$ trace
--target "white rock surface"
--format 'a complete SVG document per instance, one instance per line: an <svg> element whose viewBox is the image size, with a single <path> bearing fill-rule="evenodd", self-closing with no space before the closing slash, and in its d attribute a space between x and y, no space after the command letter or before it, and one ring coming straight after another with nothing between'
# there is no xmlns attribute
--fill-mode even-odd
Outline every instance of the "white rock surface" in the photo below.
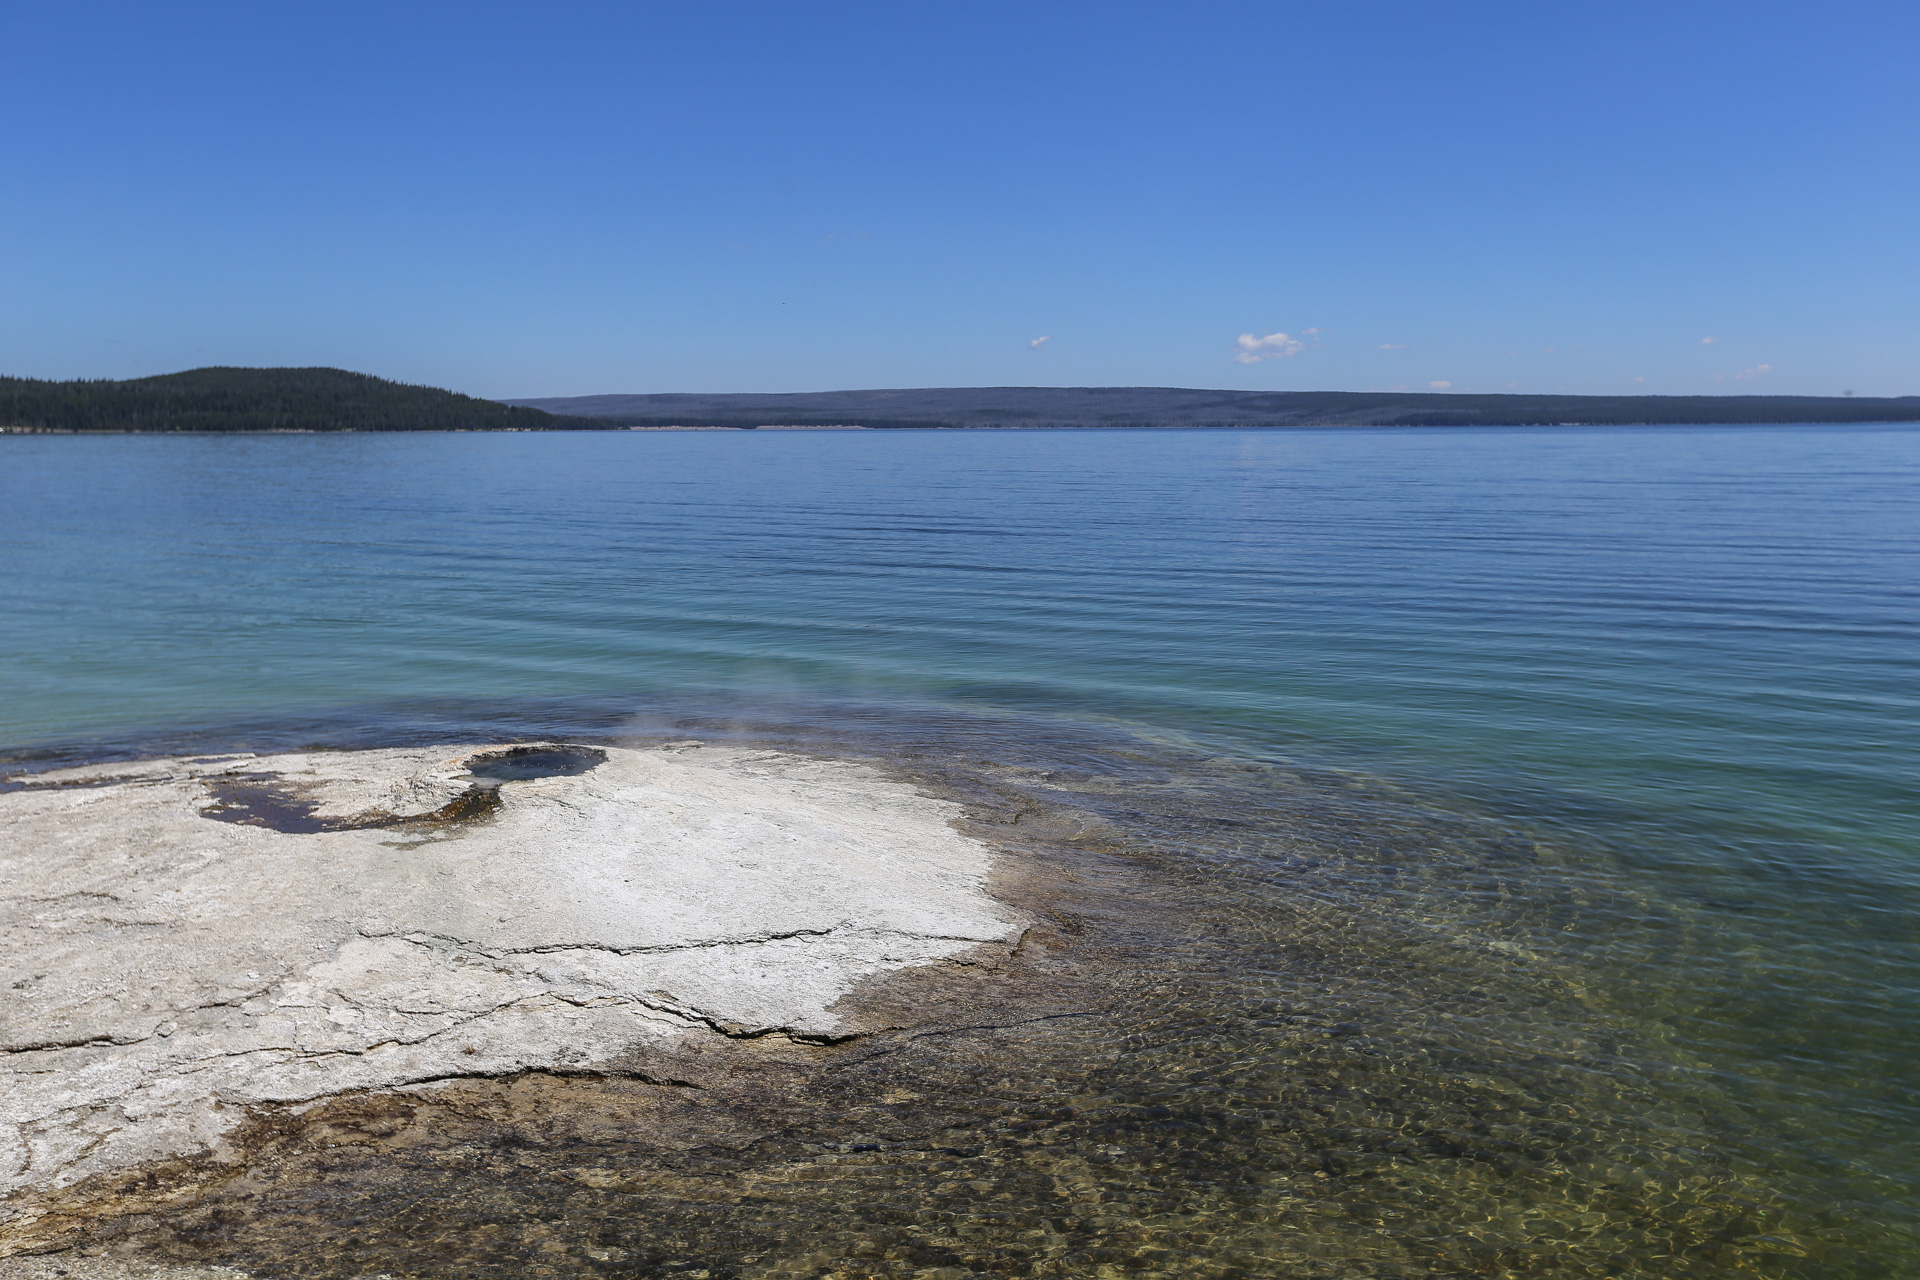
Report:
<svg viewBox="0 0 1920 1280"><path fill-rule="evenodd" d="M885 970L937 961L1015 934L1014 918L984 892L990 853L949 825L958 808L862 767L739 748L607 749L607 761L584 775L505 782L496 813L442 829L380 828L293 834L205 818L213 785L240 775L271 773L329 817L429 814L469 786L462 763L488 746L159 761L39 774L30 789L0 794L0 1192L67 1185L93 1173L212 1148L252 1104L308 1101L344 1091L530 1068L597 1070L677 1036L774 1031L829 1037L845 1030L833 1006L863 978Z"/></svg>

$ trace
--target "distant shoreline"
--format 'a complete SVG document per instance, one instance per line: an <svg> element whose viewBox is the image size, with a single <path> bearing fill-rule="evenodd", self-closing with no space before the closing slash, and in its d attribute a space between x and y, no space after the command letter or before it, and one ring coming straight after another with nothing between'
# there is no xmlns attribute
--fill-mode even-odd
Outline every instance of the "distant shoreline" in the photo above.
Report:
<svg viewBox="0 0 1920 1280"><path fill-rule="evenodd" d="M762 424L854 424L877 428L955 429L1218 428L1234 429L1371 426L1565 426L1887 422L1920 421L1920 397L1672 396L1592 396L1368 392L1269 392L1143 387L1022 388L1024 387L895 389L785 394L648 394L511 400L504 403L627 426L746 426Z"/></svg>
<svg viewBox="0 0 1920 1280"><path fill-rule="evenodd" d="M210 368L140 379L58 381L0 376L0 434L291 433L338 431L1161 429L1247 429L1476 426L1525 427L1894 424L1920 421L1920 397L1720 396L1590 396L1446 393L1257 391L1154 387L1005 387L882 389L782 394L749 393L612 395L497 401L330 368Z"/></svg>
<svg viewBox="0 0 1920 1280"><path fill-rule="evenodd" d="M1867 427L1871 426L1920 427L1920 418L1839 420L1576 422L1532 423L1467 422L1449 423L1315 423L1122 424L978 424L874 427L860 424L750 424L632 425L474 428L275 428L173 429L111 428L89 429L0 426L0 436L241 436L378 434L397 435L463 434L594 434L768 431L773 432L869 432L889 434L979 432L1137 432L1445 430L1607 430L1625 428Z"/></svg>
<svg viewBox="0 0 1920 1280"><path fill-rule="evenodd" d="M910 434L919 429L931 434L981 433L1144 432L1211 432L1412 431L1497 430L1501 431L1659 429L1715 429L1825 427L1839 428L1878 427L1920 428L1920 421L1890 420L1859 420L1842 422L1738 422L1367 424L1257 424L1183 425L962 426L917 429L850 426L670 426L518 428L393 428L165 430L113 429L87 430L0 427L0 436L31 437L129 437L188 436L195 437L363 435L538 434L670 434L740 432L859 432L881 434Z"/></svg>

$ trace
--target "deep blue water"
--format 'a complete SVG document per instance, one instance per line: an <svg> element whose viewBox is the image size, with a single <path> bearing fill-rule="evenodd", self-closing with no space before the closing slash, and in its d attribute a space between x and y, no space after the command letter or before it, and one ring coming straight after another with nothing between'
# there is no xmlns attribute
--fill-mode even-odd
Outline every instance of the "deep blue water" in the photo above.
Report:
<svg viewBox="0 0 1920 1280"><path fill-rule="evenodd" d="M1768 1177L1836 1222L1755 1257L1812 1258L1810 1274L1898 1275L1914 1239L1920 870L1920 431L1897 427L1621 429L467 434L0 438L0 746L19 759L143 749L184 734L352 724L363 735L514 714L663 716L691 711L979 717L1045 734L1090 723L1224 761L1309 764L1566 844L1561 889L1591 872L1643 916L1691 920L1685 954L1627 939L1631 912L1614 908L1543 942L1559 975L1618 992L1796 1156Z"/></svg>

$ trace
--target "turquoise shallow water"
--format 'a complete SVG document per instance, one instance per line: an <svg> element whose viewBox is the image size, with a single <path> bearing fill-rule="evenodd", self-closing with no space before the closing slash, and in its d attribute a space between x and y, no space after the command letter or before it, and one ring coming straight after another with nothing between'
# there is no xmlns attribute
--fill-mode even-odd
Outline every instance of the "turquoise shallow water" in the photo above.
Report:
<svg viewBox="0 0 1920 1280"><path fill-rule="evenodd" d="M1467 1024L1435 1009L1430 982L1456 960L1420 952L1420 981L1379 964L1422 930L1525 961L1504 974L1503 1063L1556 1061L1515 1116L1567 1094L1617 1145L1557 1176L1588 1189L1628 1185L1618 1154L1644 1139L1645 1180L1683 1199L1690 1170L1745 1206L1715 1272L1873 1276L1915 1274L1920 1002L1920 825L1914 787L1920 752L1920 431L1814 427L1733 429L766 433L0 438L0 748L21 766L211 741L360 741L489 730L607 732L675 722L801 725L874 743L934 722L978 756L1028 765L1098 738L1166 755L1149 780L1155 816L1115 816L1233 905L1208 907L1262 957L1286 950L1304 893L1343 921L1363 909L1401 940L1327 948L1316 978L1390 1020L1396 980L1421 1009L1382 1054L1426 1055ZM1514 1178L1406 1184L1398 1195L1459 1213L1515 1195L1564 1224L1597 1202ZM1671 1240L1588 1247L1545 1233L1540 1274L1579 1253L1585 1274L1684 1274ZM1302 981L1263 961L1208 967L1205 1001ZM1283 1062L1277 1040L1176 1038L1183 1061ZM1396 850L1391 894L1372 851L1285 863L1270 839ZM1468 1274L1467 1262L1375 1258L1376 1274ZM1395 1215L1392 1190L1341 1182L1346 1208ZM1345 1238L1307 1256L1335 1269L1373 1247ZM1268 1139L1243 1134L1209 1158L1238 1168ZM1569 1047L1601 1021L1639 1049ZM1649 1201L1606 1208L1618 1224L1669 1212ZM1196 836L1210 815L1239 815L1240 835Z"/></svg>

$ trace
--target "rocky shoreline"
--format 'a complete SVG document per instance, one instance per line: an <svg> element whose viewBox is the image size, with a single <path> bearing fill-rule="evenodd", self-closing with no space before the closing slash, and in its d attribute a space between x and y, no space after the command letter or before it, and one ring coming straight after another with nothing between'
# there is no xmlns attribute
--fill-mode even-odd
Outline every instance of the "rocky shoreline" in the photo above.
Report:
<svg viewBox="0 0 1920 1280"><path fill-rule="evenodd" d="M0 1129L0 1253L38 1254L79 1241L100 1217L190 1202L204 1187L246 1176L278 1134L405 1109L451 1091L495 1107L565 1108L569 1081L624 1081L637 1091L724 1090L804 1069L854 1039L940 1013L941 982L878 999L850 999L890 972L993 968L1023 943L1035 922L990 892L994 853L965 828L963 807L863 765L758 749L680 742L645 750L532 744L180 758L62 770L11 779L0 799L4 909L4 1127ZM19 1257L1 1275L40 1276L46 1262Z"/></svg>

